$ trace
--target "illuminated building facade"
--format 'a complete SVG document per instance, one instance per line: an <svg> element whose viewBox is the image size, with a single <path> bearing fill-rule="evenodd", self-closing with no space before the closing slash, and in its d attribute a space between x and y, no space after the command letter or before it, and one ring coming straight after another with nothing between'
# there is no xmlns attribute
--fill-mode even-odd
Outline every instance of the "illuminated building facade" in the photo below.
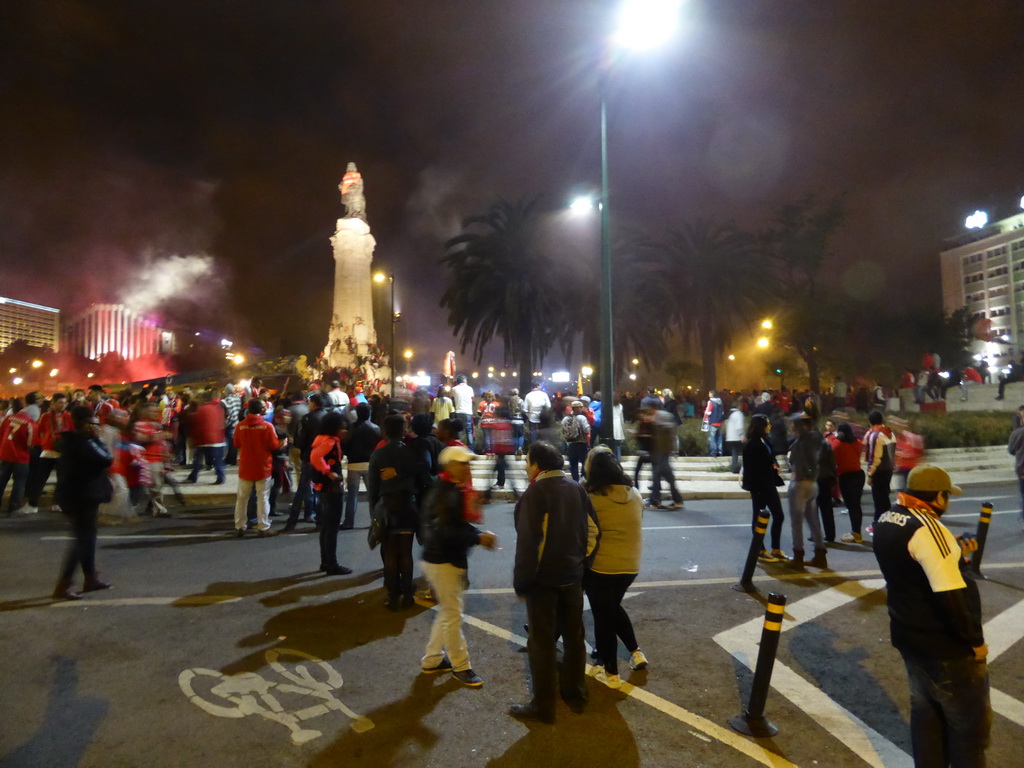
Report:
<svg viewBox="0 0 1024 768"><path fill-rule="evenodd" d="M976 212L966 221L970 231L946 241L946 249L940 254L944 311L949 314L965 306L976 323L975 329L991 341L976 341L976 354L985 356L991 365L1002 366L1019 357L1024 348L1024 212L989 224L984 212Z"/></svg>
<svg viewBox="0 0 1024 768"><path fill-rule="evenodd" d="M12 343L20 340L34 346L50 348L57 352L59 343L60 327L58 309L21 301L0 296L0 349L5 348Z"/></svg>
<svg viewBox="0 0 1024 768"><path fill-rule="evenodd" d="M109 353L117 352L127 361L148 355L169 354L174 351L174 333L162 328L151 318L140 315L120 304L94 304L67 324L63 336L66 348L91 359L97 360Z"/></svg>

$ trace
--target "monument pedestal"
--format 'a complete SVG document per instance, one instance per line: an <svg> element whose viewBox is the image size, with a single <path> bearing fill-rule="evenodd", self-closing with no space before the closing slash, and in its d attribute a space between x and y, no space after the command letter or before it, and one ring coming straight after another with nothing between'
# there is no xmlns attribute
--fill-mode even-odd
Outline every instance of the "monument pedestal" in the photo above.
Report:
<svg viewBox="0 0 1024 768"><path fill-rule="evenodd" d="M388 371L386 356L377 345L373 319L371 268L375 243L368 224L362 218L338 218L335 234L331 238L336 267L332 316L324 359L327 368L338 369L344 387L351 387L355 381L378 382L373 388L377 388Z"/></svg>

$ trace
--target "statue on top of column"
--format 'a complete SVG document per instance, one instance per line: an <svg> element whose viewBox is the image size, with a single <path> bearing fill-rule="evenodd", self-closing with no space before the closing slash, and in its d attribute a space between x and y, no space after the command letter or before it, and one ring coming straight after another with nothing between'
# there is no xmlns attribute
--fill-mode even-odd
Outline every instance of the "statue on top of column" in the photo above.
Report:
<svg viewBox="0 0 1024 768"><path fill-rule="evenodd" d="M342 181L339 185L343 204L345 208L345 214L343 218L358 218L366 221L365 200L363 192L363 183L361 175L358 171L354 162L349 162Z"/></svg>

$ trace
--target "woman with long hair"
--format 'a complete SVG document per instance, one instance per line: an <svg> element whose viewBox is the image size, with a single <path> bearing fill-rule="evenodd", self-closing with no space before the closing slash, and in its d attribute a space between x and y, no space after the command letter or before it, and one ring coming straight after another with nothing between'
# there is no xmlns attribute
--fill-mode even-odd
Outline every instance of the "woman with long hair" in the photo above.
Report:
<svg viewBox="0 0 1024 768"><path fill-rule="evenodd" d="M756 528L759 513L767 508L772 518L770 531L771 551L763 547L758 558L763 562L784 562L789 559L781 549L781 533L785 518L777 488L783 484L769 437L771 427L768 417L762 414L754 414L751 419L747 432L747 440L743 447L741 488L750 492L753 513L752 528Z"/></svg>
<svg viewBox="0 0 1024 768"><path fill-rule="evenodd" d="M843 422L837 426L835 435L829 439L835 458L839 489L849 513L851 532L842 536L841 541L847 543L862 543L862 516L861 499L865 482L865 473L861 465L863 450L862 442L856 438L850 424Z"/></svg>
<svg viewBox="0 0 1024 768"><path fill-rule="evenodd" d="M601 668L595 677L613 689L621 686L621 679L618 673L617 639L621 639L630 655L629 668L636 670L647 668L648 662L636 639L631 621L620 603L638 573L642 551L642 519L644 503L639 491L633 486L613 453L605 445L590 450L585 463L585 487L595 510L600 531L600 544L593 562L585 569L583 584L593 613L596 651Z"/></svg>

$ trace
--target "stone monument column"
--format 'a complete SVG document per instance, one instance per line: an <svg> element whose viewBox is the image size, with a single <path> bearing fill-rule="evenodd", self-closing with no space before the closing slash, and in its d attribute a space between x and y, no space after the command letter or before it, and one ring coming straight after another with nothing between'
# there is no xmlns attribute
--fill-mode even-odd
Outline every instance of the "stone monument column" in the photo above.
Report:
<svg viewBox="0 0 1024 768"><path fill-rule="evenodd" d="M344 216L337 220L336 232L330 239L336 264L333 309L328 342L324 355L327 367L339 369L349 380L342 385L351 387L355 380L373 382L387 370L377 344L373 315L371 266L375 242L366 219L362 179L354 163L349 163L344 179L339 187L346 210Z"/></svg>

